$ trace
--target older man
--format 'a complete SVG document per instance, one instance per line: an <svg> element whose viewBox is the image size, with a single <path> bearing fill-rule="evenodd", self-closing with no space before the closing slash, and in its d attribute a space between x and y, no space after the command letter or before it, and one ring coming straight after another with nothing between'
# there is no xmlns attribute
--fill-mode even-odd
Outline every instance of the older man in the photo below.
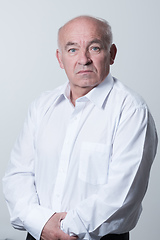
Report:
<svg viewBox="0 0 160 240"><path fill-rule="evenodd" d="M59 30L58 37L59 48L56 53L61 68L65 70L69 81L55 90L42 94L31 106L22 132L12 152L9 166L3 181L5 194L11 216L11 222L15 228L27 230L28 234L27 239L53 240L58 239L64 240L85 239L125 240L129 239L129 231L135 227L141 212L141 203L146 191L151 166L156 153L157 137L154 122L146 104L137 94L127 88L118 80L112 77L110 73L110 67L114 62L116 54L116 47L112 42L112 35L110 26L106 21L88 16L80 16L68 22Z"/></svg>

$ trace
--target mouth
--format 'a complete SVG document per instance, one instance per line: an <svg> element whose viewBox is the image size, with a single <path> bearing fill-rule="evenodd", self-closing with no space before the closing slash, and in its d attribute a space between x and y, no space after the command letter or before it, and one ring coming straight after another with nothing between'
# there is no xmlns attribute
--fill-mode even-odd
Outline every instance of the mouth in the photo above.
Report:
<svg viewBox="0 0 160 240"><path fill-rule="evenodd" d="M89 74L94 72L91 70L81 70L76 73L78 74Z"/></svg>

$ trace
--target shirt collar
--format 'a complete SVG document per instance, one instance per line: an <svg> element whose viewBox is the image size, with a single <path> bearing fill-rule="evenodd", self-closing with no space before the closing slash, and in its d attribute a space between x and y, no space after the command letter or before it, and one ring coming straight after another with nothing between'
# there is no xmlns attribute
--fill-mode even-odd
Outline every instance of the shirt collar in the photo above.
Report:
<svg viewBox="0 0 160 240"><path fill-rule="evenodd" d="M113 86L114 82L114 81L110 73L108 75L103 82L98 85L98 86L94 88L88 93L84 96L80 98L82 102L82 99L87 99L95 105L99 107L100 108L102 108L105 101ZM68 80L60 89L59 93L57 96L56 102L59 102L63 100L64 99L70 99L70 86Z"/></svg>
<svg viewBox="0 0 160 240"><path fill-rule="evenodd" d="M58 87L57 91L57 95L54 101L54 104L57 104L66 99L69 99L70 89L69 83L68 81L66 82L62 85L59 87Z"/></svg>
<svg viewBox="0 0 160 240"><path fill-rule="evenodd" d="M100 108L103 108L103 105L110 92L113 87L114 81L111 74L109 73L108 75L103 82L98 85L98 86L94 88L87 94L86 95L87 98L97 106Z"/></svg>

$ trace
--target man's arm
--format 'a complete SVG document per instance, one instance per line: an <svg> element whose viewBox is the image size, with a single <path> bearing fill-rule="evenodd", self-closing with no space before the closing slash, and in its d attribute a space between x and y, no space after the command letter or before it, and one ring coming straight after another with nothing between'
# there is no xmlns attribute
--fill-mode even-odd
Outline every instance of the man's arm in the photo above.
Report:
<svg viewBox="0 0 160 240"><path fill-rule="evenodd" d="M67 213L66 212L62 212L60 213L56 213L48 220L43 229L41 235L41 240L75 240L78 238L75 236L71 236L71 237L67 234L63 232L60 228L61 219L62 221L65 217Z"/></svg>
<svg viewBox="0 0 160 240"><path fill-rule="evenodd" d="M10 219L12 224L14 228L22 230L26 230L36 239L40 239L41 232L45 224L48 220L54 214L54 210L44 207L40 205L36 187L35 184L35 160L36 156L35 149L35 140L36 130L37 124L39 117L37 117L37 101L34 101L29 109L27 117L20 135L16 142L14 147L11 153L11 158L7 170L3 179L3 189L6 200L10 214L11 218Z"/></svg>
<svg viewBox="0 0 160 240"><path fill-rule="evenodd" d="M38 121L40 118L37 114L37 100L31 104L31 105L25 122L21 133L19 137L16 142L11 154L11 159L9 163L8 168L5 175L3 179L3 184L4 192L7 203L11 217L11 222L14 228L22 230L26 230L36 239L49 240L60 239L71 240L75 240L77 237L71 237L60 230L60 224L61 220L65 218L66 213L55 213L54 210L44 207L40 205L36 187L35 184L35 160L36 156L35 145L36 128L38 128Z"/></svg>
<svg viewBox="0 0 160 240"><path fill-rule="evenodd" d="M114 233L122 233L131 230L134 226L140 213L141 203L147 188L150 170L156 152L157 142L157 137L153 120L146 107L142 108L141 107L133 111L122 114L116 133L113 144L107 184L103 185L97 193L84 200L74 209L69 211L66 217L62 222L62 229L69 234L73 233L79 236L85 237L86 234L102 236L111 232Z"/></svg>

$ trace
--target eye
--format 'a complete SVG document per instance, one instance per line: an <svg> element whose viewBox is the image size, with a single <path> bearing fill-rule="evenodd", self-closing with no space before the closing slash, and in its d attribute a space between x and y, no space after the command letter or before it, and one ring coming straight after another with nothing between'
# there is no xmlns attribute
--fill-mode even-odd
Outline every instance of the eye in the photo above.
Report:
<svg viewBox="0 0 160 240"><path fill-rule="evenodd" d="M94 52L95 52L99 53L101 49L100 48L99 46L91 46L90 50Z"/></svg>
<svg viewBox="0 0 160 240"><path fill-rule="evenodd" d="M73 53L77 52L76 51L76 49L74 48L72 48L68 50L68 52Z"/></svg>
<svg viewBox="0 0 160 240"><path fill-rule="evenodd" d="M92 50L96 51L100 50L99 47L93 47Z"/></svg>

